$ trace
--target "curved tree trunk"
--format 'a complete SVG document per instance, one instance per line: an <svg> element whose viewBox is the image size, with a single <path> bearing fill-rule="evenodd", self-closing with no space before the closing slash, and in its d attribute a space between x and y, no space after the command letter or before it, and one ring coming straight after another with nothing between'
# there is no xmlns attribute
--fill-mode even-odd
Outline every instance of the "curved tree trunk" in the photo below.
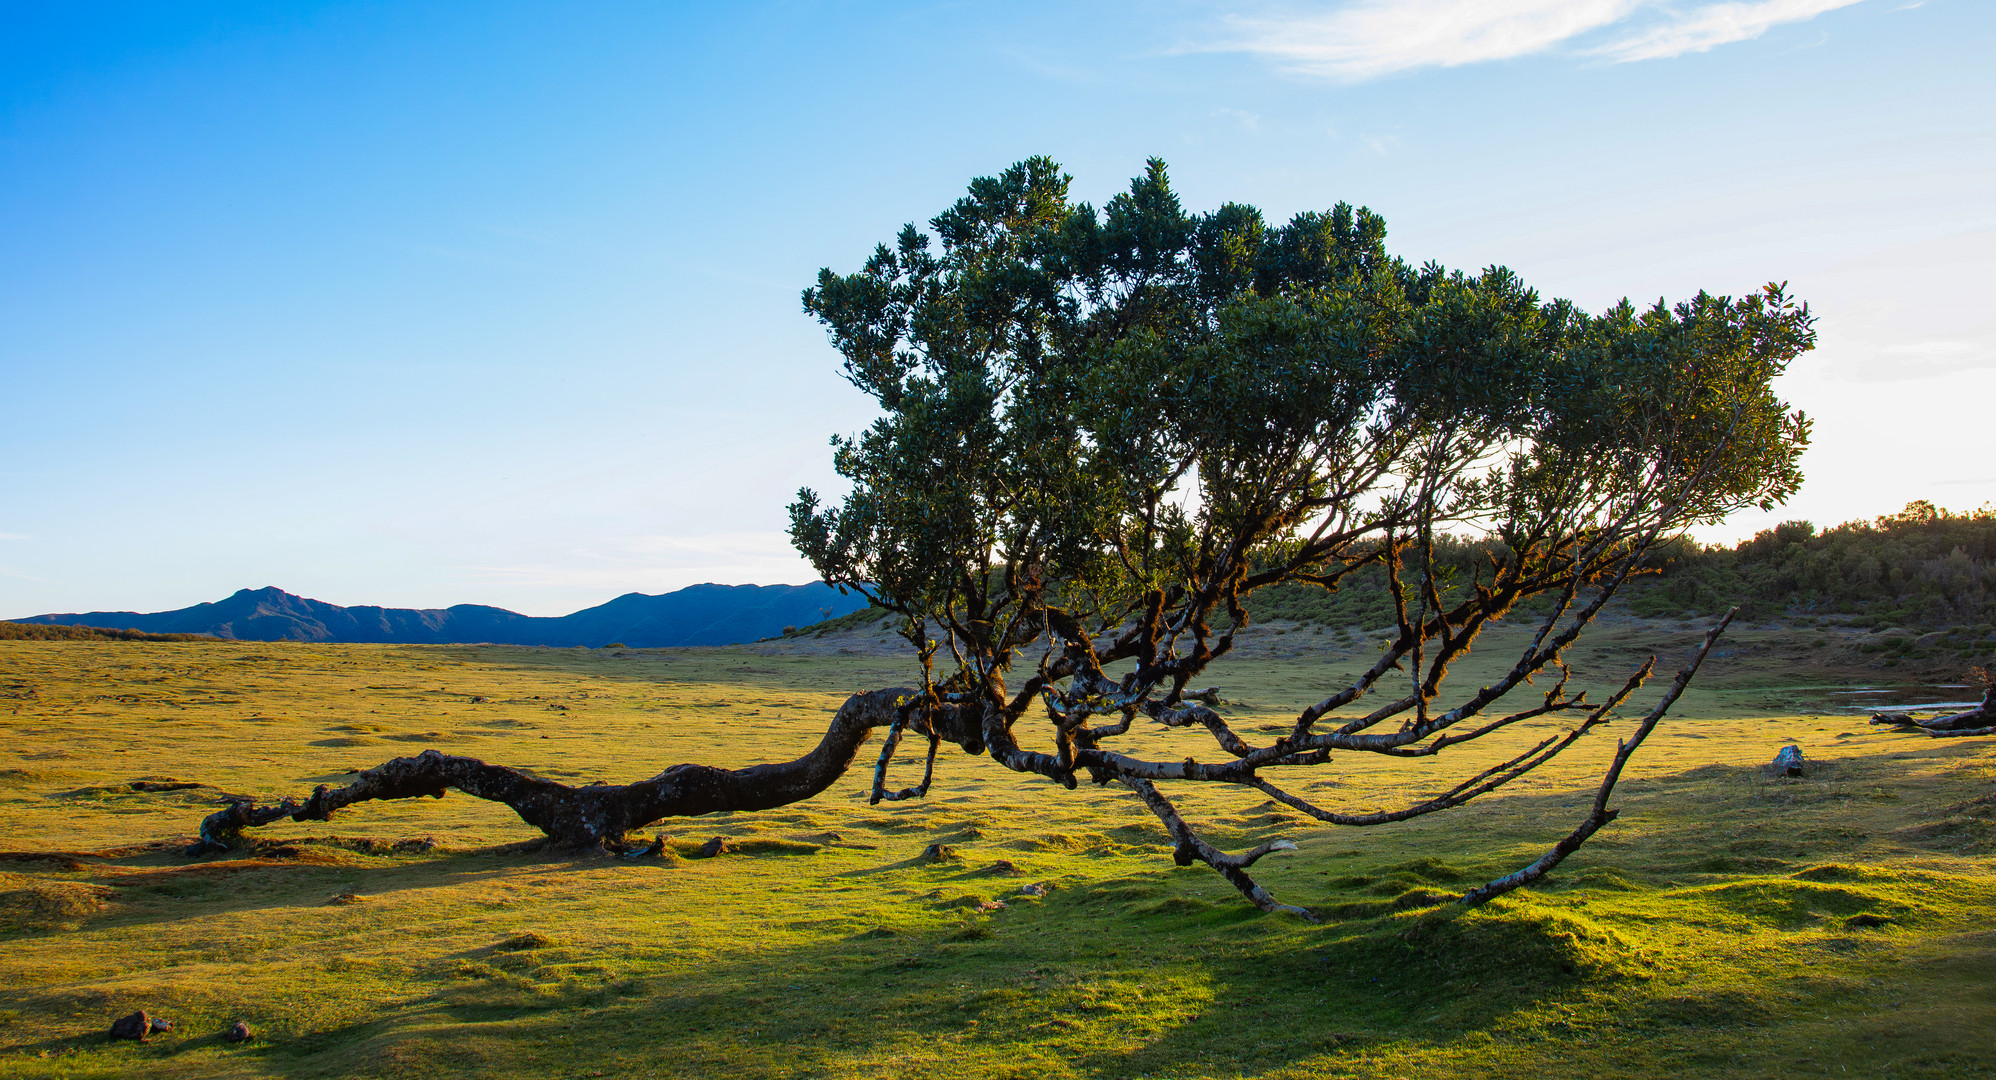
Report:
<svg viewBox="0 0 1996 1080"><path fill-rule="evenodd" d="M626 785L593 784L574 787L475 759L428 750L417 756L398 758L360 773L353 781L336 789L322 785L307 799L264 804L239 799L205 819L191 854L227 850L238 842L241 830L289 818L295 821L327 820L336 811L364 801L429 796L441 798L448 789L508 805L557 844L572 849L603 848L622 850L626 834L664 818L720 812L766 810L801 801L821 792L847 771L857 749L877 726L892 725L904 708L921 699L918 691L896 687L852 695L837 712L817 748L794 760L731 770L693 764L678 764L649 779ZM941 729L940 736L953 739L955 733ZM954 718L944 711L937 724Z"/></svg>
<svg viewBox="0 0 1996 1080"><path fill-rule="evenodd" d="M1986 688L1981 704L1969 711L1920 720L1901 712L1882 712L1874 715L1870 721L1874 724L1886 724L1923 730L1935 737L1982 736L1996 734L1996 684Z"/></svg>

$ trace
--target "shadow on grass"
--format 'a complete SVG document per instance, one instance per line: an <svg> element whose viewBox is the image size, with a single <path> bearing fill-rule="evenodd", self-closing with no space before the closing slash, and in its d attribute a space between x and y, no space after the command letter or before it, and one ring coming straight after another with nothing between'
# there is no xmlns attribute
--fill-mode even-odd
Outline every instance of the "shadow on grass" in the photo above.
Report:
<svg viewBox="0 0 1996 1080"><path fill-rule="evenodd" d="M1199 1073L1244 1025L1256 1029L1252 1057L1258 1068L1373 1043L1412 1019L1445 1014L1435 1037L1478 1026L1584 984L1619 977L1611 941L1590 942L1594 929L1529 905L1446 918L1413 909L1317 927L1185 893L1210 886L1202 875L1164 870L1066 887L986 916L933 904L913 925L890 935L858 933L866 919L825 920L825 937L785 948L753 950L698 964L612 963L552 937L523 933L419 963L425 996L390 1005L367 1023L273 1034L243 1052L285 1075L434 1075L434 1069L532 1073L531 1061L637 1072L640 1062L672 1061L675 1075L725 1070L747 1078L884 1063L894 1054L939 1052L974 1062L1057 1060L1085 1075ZM174 921L250 906L312 906L341 884L371 896L520 868L604 865L517 852L465 852L373 865L282 865L246 872L261 879L245 890L242 874L198 877L181 894L155 893L91 921L96 927L143 937ZM190 1015L181 1031L140 1047L11 1031L0 1052L34 1054L76 1047L105 1062L167 1061L214 1049L228 1019ZM957 881L964 867L903 862L892 865L911 888ZM44 989L0 992L0 1002L46 1014L57 1004ZM143 1002L63 1000L63 1012L118 1014ZM1406 873L1446 876L1459 871L1429 859ZM571 1039L577 1057L554 1056ZM925 904L919 896L882 905Z"/></svg>
<svg viewBox="0 0 1996 1080"><path fill-rule="evenodd" d="M1898 896L1938 897L1935 883L1910 871L1867 870L1853 852L1926 813L1971 806L1941 785L1896 780L1893 801L1869 793L1894 767L1879 758L1817 760L1802 782L1771 778L1753 768L1706 766L1629 785L1643 800L1547 883L1472 912L1436 905L1437 899L1506 869L1515 852L1543 850L1573 814L1573 793L1509 797L1446 826L1478 828L1478 852L1458 863L1424 854L1437 832L1313 830L1284 895L1332 916L1324 927L1259 914L1201 872L1159 866L1103 881L1052 872L1062 885L1045 898L982 915L935 895L944 886L1001 885L978 862L929 864L915 858L823 873L825 879L874 879L898 888L877 898L872 914L805 921L780 947L724 943L721 958L687 963L661 953L738 925L747 939L760 912L673 920L670 939L595 953L528 932L419 962L414 981L423 995L383 1003L372 1020L311 1030L308 1018L251 1050L265 1068L291 1076L400 1076L446 1072L536 1075L599 1068L616 1075L730 1074L746 1078L943 1068L955 1075L1201 1076L1259 1072L1324 1058L1337 1066L1385 1047L1437 1048L1491 1029L1541 1030L1555 1043L1569 1034L1541 1014L1571 1002L1616 1009L1632 1031L1698 1029L1728 1018L1758 1022L1773 1006L1733 989L1626 995L1626 1004L1600 1005L1657 970L1641 919L1722 913L1772 933L1820 925L1832 933L1854 914L1879 913L1878 936L1930 917ZM375 896L522 870L588 870L613 863L515 847L414 857L358 856L346 864L275 863L234 874L181 874L175 886L89 922L143 936L165 923L234 908L320 905L338 888ZM97 1050L107 1063L212 1051L206 1033L168 1036L149 1046ZM1593 916L1576 898L1632 895L1658 914L1616 919ZM36 1053L87 1044L16 1029L0 1051ZM0 1003L50 1015L55 994L0 988ZM1846 935L1820 947L1860 954L1872 939ZM1374 855L1324 851L1363 836ZM86 865L61 879L114 881ZM1848 824L1852 806L1873 810L1865 830ZM110 1017L125 1004L73 1001Z"/></svg>

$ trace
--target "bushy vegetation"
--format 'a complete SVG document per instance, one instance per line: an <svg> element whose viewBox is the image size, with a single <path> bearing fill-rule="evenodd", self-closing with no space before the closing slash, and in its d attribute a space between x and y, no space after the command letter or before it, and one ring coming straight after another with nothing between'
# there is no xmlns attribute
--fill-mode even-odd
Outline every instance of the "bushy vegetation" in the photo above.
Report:
<svg viewBox="0 0 1996 1080"><path fill-rule="evenodd" d="M1746 617L1760 620L1830 618L1860 626L1953 629L1964 639L1996 630L1996 512L1989 507L1955 514L1923 500L1873 522L1853 521L1822 530L1808 521L1789 521L1730 547L1677 540L1661 550L1655 575L1638 582L1626 592L1628 609L1639 616L1671 618L1710 615L1738 605ZM1255 593L1247 607L1257 621L1283 620L1375 629L1390 622L1392 608L1383 573L1370 567L1333 593L1307 585L1278 586ZM1458 540L1438 548L1437 555L1464 582L1503 550L1493 545Z"/></svg>
<svg viewBox="0 0 1996 1080"><path fill-rule="evenodd" d="M876 606L869 607L814 624L802 626L785 626L780 639L788 639L800 637L821 637L831 633L859 628L898 619L894 614Z"/></svg>
<svg viewBox="0 0 1996 1080"><path fill-rule="evenodd" d="M1871 523L1853 521L1820 532L1809 521L1789 521L1732 547L1680 544L1659 578L1639 589L1630 605L1637 614L1664 616L1713 611L1740 604L1751 618L1845 616L1861 626L1987 627L1996 621L1996 595L1989 586L1996 577L1996 512L1987 507L1965 514L1954 514L1923 500Z"/></svg>
<svg viewBox="0 0 1996 1080"><path fill-rule="evenodd" d="M135 641L204 641L213 639L207 635L187 634L153 634L134 629L113 629L94 627L0 622L0 640L71 641L95 641L112 640Z"/></svg>

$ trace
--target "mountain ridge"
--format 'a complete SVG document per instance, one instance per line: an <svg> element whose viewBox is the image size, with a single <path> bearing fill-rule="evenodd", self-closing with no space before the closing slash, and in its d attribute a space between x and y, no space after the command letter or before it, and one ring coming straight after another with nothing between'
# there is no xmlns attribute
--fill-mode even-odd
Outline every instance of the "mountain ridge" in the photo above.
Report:
<svg viewBox="0 0 1996 1080"><path fill-rule="evenodd" d="M704 583L661 594L627 593L599 605L558 617L535 617L488 605L467 604L437 609L392 608L368 605L345 607L299 596L273 586L241 590L221 600L163 612L120 612L52 613L9 620L17 623L131 629L154 633L193 633L234 640L406 644L500 644L597 647L614 642L636 647L737 644L779 634L786 626L813 623L864 608L867 601L819 582L806 585L727 585Z"/></svg>

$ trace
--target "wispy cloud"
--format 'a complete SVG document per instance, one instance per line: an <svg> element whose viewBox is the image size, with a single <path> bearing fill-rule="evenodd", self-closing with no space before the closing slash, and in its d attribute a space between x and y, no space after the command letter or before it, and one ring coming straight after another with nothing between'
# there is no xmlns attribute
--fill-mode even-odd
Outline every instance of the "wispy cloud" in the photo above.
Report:
<svg viewBox="0 0 1996 1080"><path fill-rule="evenodd" d="M1212 115L1225 118L1232 119L1242 127L1250 131L1258 131L1261 123L1261 116L1254 112L1222 107L1213 110Z"/></svg>
<svg viewBox="0 0 1996 1080"><path fill-rule="evenodd" d="M1694 52L1704 52L1721 45L1758 37L1769 29L1783 23L1805 21L1829 11L1853 5L1862 0L1745 0L1704 5L1597 49L1593 53L1620 62L1667 58Z"/></svg>
<svg viewBox="0 0 1996 1080"><path fill-rule="evenodd" d="M25 541L32 538L24 534L0 533L0 541Z"/></svg>
<svg viewBox="0 0 1996 1080"><path fill-rule="evenodd" d="M1667 58L1756 37L1775 25L1805 20L1862 0L1733 0L1729 2L1682 4L1659 0L1350 0L1329 9L1286 7L1232 18L1236 37L1196 47L1200 51L1238 51L1264 56L1288 70L1352 83L1424 67L1448 67L1513 58L1558 49L1618 62Z"/></svg>

